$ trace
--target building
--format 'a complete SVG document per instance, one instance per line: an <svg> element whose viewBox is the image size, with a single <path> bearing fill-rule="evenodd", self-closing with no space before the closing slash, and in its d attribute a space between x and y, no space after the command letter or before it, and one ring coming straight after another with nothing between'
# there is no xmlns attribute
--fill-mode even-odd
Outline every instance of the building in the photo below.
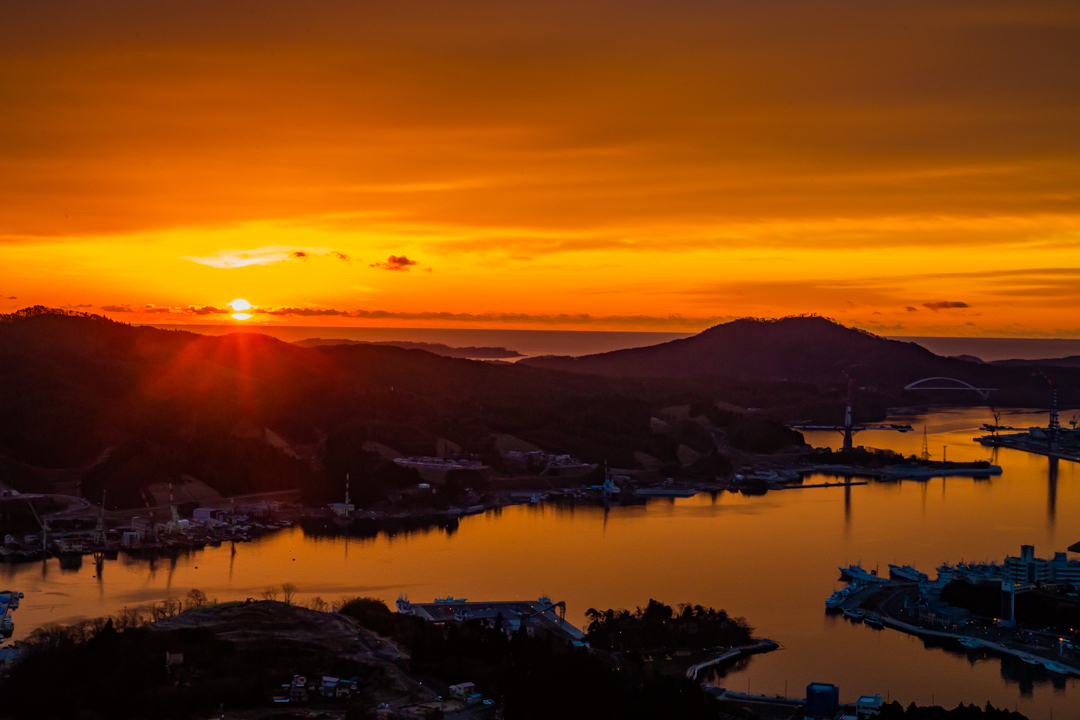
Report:
<svg viewBox="0 0 1080 720"><path fill-rule="evenodd" d="M872 696L864 695L859 697L855 702L856 718L859 720L879 715L884 704L883 698L879 693Z"/></svg>
<svg viewBox="0 0 1080 720"><path fill-rule="evenodd" d="M533 601L505 601L469 602L463 598L442 597L431 603L415 603L402 596L397 601L398 612L415 615L433 623L462 622L466 620L476 620L492 626L501 619L501 627L507 632L514 632L524 626L529 632L540 631L558 635L569 641L584 640L584 632L565 619L565 602L553 602L550 598L542 597Z"/></svg>
<svg viewBox="0 0 1080 720"><path fill-rule="evenodd" d="M1065 552L1056 552L1052 560L1035 557L1034 545L1022 545L1020 557L1008 556L1005 560L1005 572L1007 581L1014 584L1080 584L1080 562L1069 560Z"/></svg>
<svg viewBox="0 0 1080 720"><path fill-rule="evenodd" d="M449 689L451 696L463 700L467 700L469 696L475 693L475 684L471 682L467 682L454 685L451 685Z"/></svg>
<svg viewBox="0 0 1080 720"><path fill-rule="evenodd" d="M837 686L825 683L810 683L806 690L806 699L805 720L832 720L837 714L840 708L839 695L839 690Z"/></svg>
<svg viewBox="0 0 1080 720"><path fill-rule="evenodd" d="M954 607L943 601L933 601L916 606L916 616L919 621L934 628L949 630L960 628L967 624L970 620L970 612L966 609Z"/></svg>

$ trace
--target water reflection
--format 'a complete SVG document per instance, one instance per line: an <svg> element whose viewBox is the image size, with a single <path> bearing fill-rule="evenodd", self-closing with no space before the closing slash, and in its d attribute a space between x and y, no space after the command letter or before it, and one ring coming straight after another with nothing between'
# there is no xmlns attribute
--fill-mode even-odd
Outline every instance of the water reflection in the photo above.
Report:
<svg viewBox="0 0 1080 720"><path fill-rule="evenodd" d="M1031 666L990 656L974 656L890 630L878 630L825 615L823 601L839 583L837 566L862 559L865 567L910 563L929 573L944 560L1001 558L1031 543L1046 557L1080 538L1079 514L1055 509L1080 505L1080 466L1006 449L995 452L971 442L985 418L982 411L939 412L925 418L934 446L946 445L950 460L994 459L1005 472L987 481L961 477L915 482L876 483L773 492L758 497L718 492L685 500L600 504L562 503L512 507L447 523L417 521L385 527L355 522L345 528L316 520L249 543L138 558L126 555L62 569L57 559L34 565L0 565L4 586L27 593L16 615L16 638L24 637L35 625L114 613L125 607L182 595L194 587L222 600L255 596L269 584L297 583L303 602L317 595L329 600L346 595L372 595L392 602L400 592L420 600L451 594L474 599L523 599L547 595L568 602L568 618L582 625L587 608L633 608L653 598L672 604L690 602L717 607L747 618L758 634L778 640L784 648L720 670L713 682L742 691L749 681L755 693L798 693L811 681L837 682L844 700L875 691L903 703L956 705L959 701L1013 707L1033 718L1047 718L1052 703L1057 717L1080 717L1080 694L1075 683L1032 672ZM866 432L865 444L918 455L921 435ZM1012 425L1038 424L1045 416L1009 420ZM819 446L835 440L824 436L807 438ZM807 478L810 483L839 478Z"/></svg>
<svg viewBox="0 0 1080 720"><path fill-rule="evenodd" d="M1055 521L1057 495L1058 467L1059 459L1054 457L1048 457L1048 470L1047 474L1048 480L1048 521L1052 526Z"/></svg>

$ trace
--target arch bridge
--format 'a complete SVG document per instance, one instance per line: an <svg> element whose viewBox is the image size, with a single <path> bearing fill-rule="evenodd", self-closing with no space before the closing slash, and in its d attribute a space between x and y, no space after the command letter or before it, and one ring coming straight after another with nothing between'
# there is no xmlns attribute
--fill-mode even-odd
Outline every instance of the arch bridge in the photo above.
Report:
<svg viewBox="0 0 1080 720"><path fill-rule="evenodd" d="M971 391L976 393L981 396L984 401L989 401L989 393L997 389L991 388L979 388L959 379L944 377L931 377L915 381L905 386L904 390L937 391ZM944 385L941 383L954 383L951 385Z"/></svg>

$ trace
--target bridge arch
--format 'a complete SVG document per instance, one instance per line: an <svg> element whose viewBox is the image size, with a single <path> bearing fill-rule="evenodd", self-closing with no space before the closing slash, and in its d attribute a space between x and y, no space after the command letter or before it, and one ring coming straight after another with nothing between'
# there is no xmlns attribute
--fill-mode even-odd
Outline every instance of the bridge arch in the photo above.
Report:
<svg viewBox="0 0 1080 720"><path fill-rule="evenodd" d="M984 401L988 401L990 392L996 390L992 388L979 388L959 379L944 377L931 377L915 381L905 386L904 390L943 391L972 391L980 395ZM942 386L941 383L955 383L955 385L947 386Z"/></svg>

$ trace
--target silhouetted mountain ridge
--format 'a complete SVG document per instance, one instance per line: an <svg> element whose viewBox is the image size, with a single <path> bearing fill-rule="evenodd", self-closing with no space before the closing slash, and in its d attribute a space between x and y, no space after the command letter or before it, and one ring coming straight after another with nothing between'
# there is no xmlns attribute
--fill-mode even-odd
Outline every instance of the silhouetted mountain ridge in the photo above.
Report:
<svg viewBox="0 0 1080 720"><path fill-rule="evenodd" d="M525 359L520 362L538 367L607 376L683 378L718 375L747 380L778 380L826 385L844 383L846 374L854 375L860 383L901 385L929 376L970 374L973 364L957 359L940 357L917 344L884 338L819 316L797 316L774 320L742 319L712 327L695 336L658 345L573 358L549 356Z"/></svg>
<svg viewBox="0 0 1080 720"><path fill-rule="evenodd" d="M361 448L369 440L411 455L433 455L441 437L497 465L496 434L512 434L546 449L620 467L635 467L638 452L677 465L680 443L709 452L712 438L693 423L662 436L651 431L650 418L662 407L690 404L723 423L742 423L715 413L718 398L743 406L782 402L818 402L810 388L716 380L709 381L601 379L512 364L494 364L381 345L340 345L305 348L253 332L211 337L183 331L131 326L98 316L36 309L0 317L0 457L0 481L16 484L39 469L80 468L83 495L95 499L107 488L110 505L140 505L142 488L189 475L225 494L302 487L311 501L339 496L346 472L352 474L354 495L365 503L420 481L416 474ZM774 424L764 435L798 443L799 438ZM287 449L270 442L266 430L287 441ZM832 415L835 399L828 399L825 412Z"/></svg>

